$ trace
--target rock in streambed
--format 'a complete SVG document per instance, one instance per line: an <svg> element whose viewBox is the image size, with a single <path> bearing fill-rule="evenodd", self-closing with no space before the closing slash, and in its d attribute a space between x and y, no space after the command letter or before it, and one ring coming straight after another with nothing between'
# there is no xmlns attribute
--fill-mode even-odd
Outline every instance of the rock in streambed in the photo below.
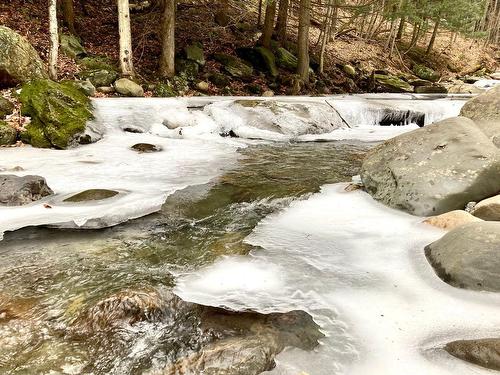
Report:
<svg viewBox="0 0 500 375"><path fill-rule="evenodd" d="M43 177L30 175L21 177L13 175L0 175L0 205L16 206L31 203L54 193L49 187Z"/></svg>

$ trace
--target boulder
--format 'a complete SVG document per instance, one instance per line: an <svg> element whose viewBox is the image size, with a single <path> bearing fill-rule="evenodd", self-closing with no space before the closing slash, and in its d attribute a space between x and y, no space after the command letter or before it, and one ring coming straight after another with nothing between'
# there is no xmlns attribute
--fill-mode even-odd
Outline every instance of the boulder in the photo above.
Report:
<svg viewBox="0 0 500 375"><path fill-rule="evenodd" d="M263 92L262 95L264 97L272 97L274 96L274 92L271 90L267 90Z"/></svg>
<svg viewBox="0 0 500 375"><path fill-rule="evenodd" d="M416 86L414 90L416 92L414 93L425 94L447 94L448 90L444 86L436 84L431 84L433 85Z"/></svg>
<svg viewBox="0 0 500 375"><path fill-rule="evenodd" d="M175 64L175 69L178 75L183 75L189 81L194 81L198 75L199 71L200 65L194 61L190 60L180 59L176 59Z"/></svg>
<svg viewBox="0 0 500 375"><path fill-rule="evenodd" d="M38 200L54 193L52 191L48 186L44 178L43 177L30 175L21 177L13 175L0 175L0 204L2 205L15 206L27 204Z"/></svg>
<svg viewBox="0 0 500 375"><path fill-rule="evenodd" d="M20 97L22 105L22 114L31 117L31 122L26 126L26 130L21 134L22 140L36 147L51 147L63 149L79 141L79 137L84 133L87 121L92 118L91 105L89 98L79 89L67 82L58 83L48 80L36 80L23 85Z"/></svg>
<svg viewBox="0 0 500 375"><path fill-rule="evenodd" d="M500 222L491 222L484 221L466 224L448 232L445 236L429 245L425 249L425 254L438 276L444 281L453 286L466 289L487 291L500 292Z"/></svg>
<svg viewBox="0 0 500 375"><path fill-rule="evenodd" d="M378 74L374 74L373 78L375 83L377 87L378 85L379 91L393 93L398 93L413 92L413 88L410 84L403 80L395 76L390 75Z"/></svg>
<svg viewBox="0 0 500 375"><path fill-rule="evenodd" d="M238 48L236 51L239 57L251 64L254 68L260 71L268 73L275 78L279 73L276 64L275 57L272 51L266 48L261 46L262 47L246 47Z"/></svg>
<svg viewBox="0 0 500 375"><path fill-rule="evenodd" d="M487 338L485 339L461 340L451 342L447 344L444 349L450 354L460 359L486 368L500 371L500 338Z"/></svg>
<svg viewBox="0 0 500 375"><path fill-rule="evenodd" d="M500 72L494 72L496 73L492 73L489 75L491 79L498 80L500 80Z"/></svg>
<svg viewBox="0 0 500 375"><path fill-rule="evenodd" d="M144 95L144 91L142 87L136 83L126 78L122 78L115 81L114 85L116 92L117 92L122 95L132 97L143 97Z"/></svg>
<svg viewBox="0 0 500 375"><path fill-rule="evenodd" d="M200 43L197 43L186 46L184 50L185 51L186 59L194 62L201 66L205 66L205 58L202 46Z"/></svg>
<svg viewBox="0 0 500 375"><path fill-rule="evenodd" d="M356 76L356 69L352 66L348 64L346 64L342 66L344 72L348 75L352 77Z"/></svg>
<svg viewBox="0 0 500 375"><path fill-rule="evenodd" d="M110 59L105 56L86 56L77 60L78 65L82 68L82 70L88 71L95 70L101 70L116 71L117 69Z"/></svg>
<svg viewBox="0 0 500 375"><path fill-rule="evenodd" d="M277 77L279 74L279 72L276 66L276 64L275 57L272 51L267 48L260 46L262 47L256 47L255 49L259 54L261 58L267 72L273 77Z"/></svg>
<svg viewBox="0 0 500 375"><path fill-rule="evenodd" d="M423 65L417 64L415 64L412 69L413 73L418 77L422 79L434 82L438 81L440 77L439 73L435 72L434 70Z"/></svg>
<svg viewBox="0 0 500 375"><path fill-rule="evenodd" d="M208 74L208 80L216 86L220 88L223 87L228 86L230 83L230 79L225 75L221 73L215 72Z"/></svg>
<svg viewBox="0 0 500 375"><path fill-rule="evenodd" d="M278 66L294 71L297 69L298 61L297 57L287 50L285 48L279 47L276 51L276 62Z"/></svg>
<svg viewBox="0 0 500 375"><path fill-rule="evenodd" d="M0 146L11 145L15 143L17 138L17 133L16 129L15 129L6 122L2 120L0 120Z"/></svg>
<svg viewBox="0 0 500 375"><path fill-rule="evenodd" d="M367 191L376 199L392 207L404 210L412 214L422 216L431 216L458 209L463 209L468 202L480 200L491 196L500 191L500 156L498 150L470 119L457 117L444 120L398 136L387 141L368 152L362 166L361 177Z"/></svg>
<svg viewBox="0 0 500 375"><path fill-rule="evenodd" d="M131 149L139 153L147 153L158 152L162 150L163 149L159 146L147 143L138 143L131 146Z"/></svg>
<svg viewBox="0 0 500 375"><path fill-rule="evenodd" d="M115 196L119 194L117 191L104 189L90 189L81 192L65 199L64 198L64 202L81 203L79 202L95 201L107 199Z"/></svg>
<svg viewBox="0 0 500 375"><path fill-rule="evenodd" d="M201 91L203 92L207 92L209 89L209 83L205 81L201 81L197 83L196 88Z"/></svg>
<svg viewBox="0 0 500 375"><path fill-rule="evenodd" d="M99 92L105 94L111 94L115 92L115 91L114 87L110 86L101 86L96 88L97 92Z"/></svg>
<svg viewBox="0 0 500 375"><path fill-rule="evenodd" d="M491 138L497 147L500 147L500 85L498 85L493 88L474 98L468 100L462 108L460 114L473 120L486 135Z"/></svg>
<svg viewBox="0 0 500 375"><path fill-rule="evenodd" d="M482 220L463 210L455 210L446 213L428 218L424 220L424 223L443 229L447 230L451 230L462 225L467 224L473 222L478 222L482 221Z"/></svg>
<svg viewBox="0 0 500 375"><path fill-rule="evenodd" d="M234 56L222 53L214 54L214 58L223 65L225 71L227 71L231 76L244 79L246 78L250 78L253 73L253 68L242 60Z"/></svg>
<svg viewBox="0 0 500 375"><path fill-rule="evenodd" d="M86 94L84 95L91 96L89 97L94 96L96 92L96 88L94 86L89 80L84 80L86 81L67 81L68 83L73 85L80 90Z"/></svg>
<svg viewBox="0 0 500 375"><path fill-rule="evenodd" d="M96 87L102 87L111 86L115 82L118 77L118 73L114 70L100 69L95 70L91 70L80 72L78 75L81 80L88 80Z"/></svg>
<svg viewBox="0 0 500 375"><path fill-rule="evenodd" d="M496 196L483 200L476 204L471 210L471 214L478 218L489 221L500 221L500 195L496 195Z"/></svg>
<svg viewBox="0 0 500 375"><path fill-rule="evenodd" d="M79 57L83 57L86 55L86 51L81 44L79 39L75 36L70 34L62 34L59 36L60 42L60 48L63 53L67 56L74 59Z"/></svg>
<svg viewBox="0 0 500 375"><path fill-rule="evenodd" d="M8 100L0 96L0 119L2 119L6 117L8 115L12 114L15 108L13 104Z"/></svg>
<svg viewBox="0 0 500 375"><path fill-rule="evenodd" d="M0 88L14 86L20 83L26 82L32 79L43 78L48 76L43 63L38 53L28 41L28 40L9 28L0 25Z"/></svg>
<svg viewBox="0 0 500 375"><path fill-rule="evenodd" d="M450 84L446 84L445 86L447 89L449 94L480 94L486 91L484 88L481 88L471 84L461 83L455 82Z"/></svg>
<svg viewBox="0 0 500 375"><path fill-rule="evenodd" d="M174 97L178 95L175 88L174 88L170 82L165 82L167 83L158 83L155 88L153 92L155 96L160 97Z"/></svg>

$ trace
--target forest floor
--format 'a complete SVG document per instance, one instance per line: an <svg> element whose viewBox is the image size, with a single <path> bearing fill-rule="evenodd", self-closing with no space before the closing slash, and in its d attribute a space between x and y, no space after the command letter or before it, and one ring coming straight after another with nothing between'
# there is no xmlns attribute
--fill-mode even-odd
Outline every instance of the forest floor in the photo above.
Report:
<svg viewBox="0 0 500 375"><path fill-rule="evenodd" d="M367 90L343 71L343 64L350 64L365 76L374 70L384 69L393 74L410 73L412 64L421 63L439 72L443 79L453 79L473 71L479 65L494 70L498 67L499 50L492 47L483 48L482 42L460 36L450 45L450 32L443 30L438 34L433 51L425 56L425 47L430 37L430 30L422 39L417 47L409 53L405 54L408 41L404 38L398 46L398 52L391 57L384 49L384 40L363 40L351 32L343 33L327 46L325 74L319 78L325 80L328 93L362 92ZM178 4L176 31L176 48L179 53L188 44L200 42L203 46L207 62L199 74L198 80L204 80L212 72L221 71L221 65L212 58L213 54L222 52L233 54L236 48L254 46L260 35L257 25L257 2L232 0L223 8L222 2L191 0L181 0ZM106 56L117 62L118 57L118 27L115 0L88 0L84 2L75 0L76 28L83 45L89 54ZM139 79L144 84L159 82L156 74L161 47L160 32L161 10L152 6L145 10L131 13L134 60ZM35 0L9 0L8 4L0 3L0 24L10 27L28 38L46 62L47 61L49 41L48 34L48 14L46 2ZM229 88L222 90L211 84L207 93L213 95L238 95L253 94L246 83L235 79L231 81ZM286 85L272 85L277 80L257 72L252 80L253 87L260 86L260 92L273 89L276 94L288 94ZM59 65L60 78L73 78L80 68L74 60L61 54ZM311 33L311 56L317 56L319 28L313 27ZM216 21L216 15L221 12L226 15L228 24L222 27ZM319 94L315 86L304 87L302 94ZM292 13L289 28L295 30L296 18ZM293 72L281 70L280 76L292 75ZM197 94L193 87L186 95ZM288 38L295 39L295 35L291 33ZM408 39L411 30L406 31Z"/></svg>

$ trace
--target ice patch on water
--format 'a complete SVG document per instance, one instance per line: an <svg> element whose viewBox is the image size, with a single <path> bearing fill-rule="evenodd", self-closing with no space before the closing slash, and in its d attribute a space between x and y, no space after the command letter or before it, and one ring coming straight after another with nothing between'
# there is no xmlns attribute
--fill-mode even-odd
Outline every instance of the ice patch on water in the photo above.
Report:
<svg viewBox="0 0 500 375"><path fill-rule="evenodd" d="M265 218L247 239L248 243L263 248L248 258L226 258L189 276L181 277L176 292L181 298L203 304L225 306L234 309L250 309L265 312L301 309L310 313L322 328L326 337L314 352L305 352L295 349L286 350L277 357L277 367L270 373L296 375L302 371L311 375L352 374L357 375L376 374L393 375L490 374L488 370L471 365L448 355L440 348L448 341L478 337L494 337L500 335L500 296L493 293L482 293L454 288L441 281L435 274L425 258L423 249L426 245L442 236L444 232L421 223L422 219L383 206L362 191L344 192L345 184L324 186L321 192L304 201L297 201L284 211ZM227 274L224 283L219 283L215 274L221 272L233 261L238 263L238 268L247 270L242 274ZM281 282L273 282L262 294L258 289L260 282L257 274L272 275ZM258 291L252 294L249 282L255 282ZM238 292L242 276L246 280L243 288ZM259 271L251 275L257 263Z"/></svg>
<svg viewBox="0 0 500 375"><path fill-rule="evenodd" d="M489 89L495 87L495 86L500 84L500 80L492 79L480 79L473 84L478 87L483 88Z"/></svg>

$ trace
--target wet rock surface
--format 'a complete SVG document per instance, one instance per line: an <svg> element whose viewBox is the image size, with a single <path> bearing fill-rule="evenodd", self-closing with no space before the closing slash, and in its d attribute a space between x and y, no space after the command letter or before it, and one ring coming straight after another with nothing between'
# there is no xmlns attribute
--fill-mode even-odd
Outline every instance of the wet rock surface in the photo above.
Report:
<svg viewBox="0 0 500 375"><path fill-rule="evenodd" d="M157 152L161 151L161 147L156 145L145 143L138 143L131 146L131 149L138 152L139 153L146 153Z"/></svg>
<svg viewBox="0 0 500 375"><path fill-rule="evenodd" d="M452 355L465 361L487 368L500 371L500 338L485 338L487 339L464 340L460 340L448 343L445 347L445 350Z"/></svg>
<svg viewBox="0 0 500 375"><path fill-rule="evenodd" d="M462 225L467 224L473 222L479 222L482 220L478 218L463 210L455 210L440 215L427 218L424 223L443 229L447 230L451 230Z"/></svg>
<svg viewBox="0 0 500 375"><path fill-rule="evenodd" d="M74 195L70 197L65 199L64 202L69 202L76 203L90 201L95 201L107 199L115 196L120 194L116 191L104 189L89 189Z"/></svg>
<svg viewBox="0 0 500 375"><path fill-rule="evenodd" d="M47 184L44 178L39 176L25 176L21 177L13 175L0 175L0 205L14 206L27 204L36 201L53 193Z"/></svg>
<svg viewBox="0 0 500 375"><path fill-rule="evenodd" d="M404 210L412 214L422 216L431 216L458 209L463 209L468 202L482 200L500 191L500 160L497 148L492 143L470 119L459 117L444 120L414 131L393 138L376 147L368 153L361 170L361 176L367 191L376 199L392 207Z"/></svg>
<svg viewBox="0 0 500 375"><path fill-rule="evenodd" d="M425 254L439 277L444 281L454 286L466 289L500 292L500 222L476 222L463 225L449 232L445 236L429 245L425 249Z"/></svg>
<svg viewBox="0 0 500 375"><path fill-rule="evenodd" d="M472 210L471 209L471 214L481 219L489 221L500 221L500 195L496 195L496 196L486 199L476 204Z"/></svg>

